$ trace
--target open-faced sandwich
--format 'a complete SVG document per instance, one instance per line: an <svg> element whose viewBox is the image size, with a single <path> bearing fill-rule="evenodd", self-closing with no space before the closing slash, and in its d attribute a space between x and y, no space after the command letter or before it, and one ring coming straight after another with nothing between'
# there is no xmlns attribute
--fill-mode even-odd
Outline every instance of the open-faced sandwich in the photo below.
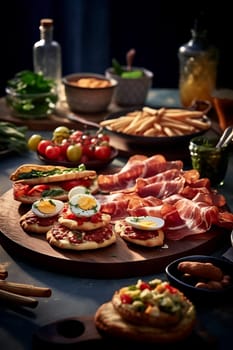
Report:
<svg viewBox="0 0 233 350"><path fill-rule="evenodd" d="M41 199L33 203L31 209L21 216L19 222L21 226L25 232L29 233L42 234L40 235L46 234L48 230L52 227L54 223L58 221L59 214L62 210L64 206L64 202L55 199L45 198L41 198Z"/></svg>
<svg viewBox="0 0 233 350"><path fill-rule="evenodd" d="M124 219L116 221L114 229L116 233L123 239L128 242L138 245L146 247L153 247L162 246L164 242L164 233L162 229L164 225L164 220L160 218L149 216L143 216L141 217L127 217Z"/></svg>
<svg viewBox="0 0 233 350"><path fill-rule="evenodd" d="M86 186L93 194L97 189L97 175L95 170L87 170L83 164L75 168L69 168L60 166L29 164L24 164L16 169L11 175L10 179L12 182L14 199L26 204L31 204L41 198L46 198L56 199L64 201L68 201L68 193L74 186Z"/></svg>
<svg viewBox="0 0 233 350"><path fill-rule="evenodd" d="M70 190L68 197L68 202L64 204L64 209L60 212L58 220L49 230L46 235L48 242L52 245L62 249L81 250L91 250L106 247L116 242L116 236L112 228L111 222L111 216L108 214L101 213L100 208L100 204L95 197L88 189L82 186L78 186Z"/></svg>
<svg viewBox="0 0 233 350"><path fill-rule="evenodd" d="M191 334L196 324L196 313L195 308L191 301L180 291L172 286L166 281L157 279L147 282L138 279L137 284L124 287L114 293L111 301L102 304L97 310L94 317L96 327L101 334L105 336L134 341L154 343L171 343L183 340Z"/></svg>

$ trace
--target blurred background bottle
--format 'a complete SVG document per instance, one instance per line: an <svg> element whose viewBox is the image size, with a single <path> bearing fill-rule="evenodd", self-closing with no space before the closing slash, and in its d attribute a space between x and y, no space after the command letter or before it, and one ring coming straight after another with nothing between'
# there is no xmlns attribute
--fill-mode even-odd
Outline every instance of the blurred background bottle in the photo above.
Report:
<svg viewBox="0 0 233 350"><path fill-rule="evenodd" d="M188 107L196 100L206 100L212 102L212 94L216 86L218 58L218 52L217 48L209 43L206 29L204 25L204 21L203 17L199 17L195 21L193 29L191 29L191 39L185 44L180 47L178 53L180 74L179 79L179 90L181 103L184 107Z"/></svg>
<svg viewBox="0 0 233 350"><path fill-rule="evenodd" d="M59 94L61 88L62 66L61 48L60 44L53 39L53 32L54 28L53 24L53 19L48 18L40 19L40 28L39 26L40 34L40 40L36 42L33 46L33 63L34 71L38 73L38 72L42 72L46 78L49 78L55 80Z"/></svg>

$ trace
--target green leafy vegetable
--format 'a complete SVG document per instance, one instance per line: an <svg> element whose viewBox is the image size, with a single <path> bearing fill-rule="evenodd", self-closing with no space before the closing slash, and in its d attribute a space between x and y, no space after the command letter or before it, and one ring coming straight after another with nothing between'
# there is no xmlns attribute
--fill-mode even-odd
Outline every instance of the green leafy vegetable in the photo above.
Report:
<svg viewBox="0 0 233 350"><path fill-rule="evenodd" d="M144 74L142 70L134 70L128 71L130 70L124 70L123 68L115 58L113 59L112 60L112 64L115 74L116 74L122 77L122 78L133 79L141 78Z"/></svg>
<svg viewBox="0 0 233 350"><path fill-rule="evenodd" d="M30 71L26 70L17 73L14 78L7 82L6 94L6 101L8 105L12 110L13 114L18 117L26 119L35 118L40 118L45 117L50 114L55 108L58 97L55 89L56 85L54 80L45 78L42 73L37 73Z"/></svg>
<svg viewBox="0 0 233 350"><path fill-rule="evenodd" d="M51 91L51 89L55 87L55 82L54 80L45 78L43 74L41 73L37 73L27 70L16 73L15 77L8 81L7 83L8 87L12 88L16 92L22 94L42 93L46 93Z"/></svg>
<svg viewBox="0 0 233 350"><path fill-rule="evenodd" d="M26 133L28 129L26 126L17 126L12 123L6 122L0 122L0 151L5 150L14 151L18 153L22 153L26 151L28 151Z"/></svg>

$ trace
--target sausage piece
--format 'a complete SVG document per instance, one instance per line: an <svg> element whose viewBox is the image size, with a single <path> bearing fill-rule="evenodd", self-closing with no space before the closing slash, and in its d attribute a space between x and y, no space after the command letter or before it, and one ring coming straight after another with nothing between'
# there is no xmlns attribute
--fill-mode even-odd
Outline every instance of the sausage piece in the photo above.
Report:
<svg viewBox="0 0 233 350"><path fill-rule="evenodd" d="M178 270L182 272L182 273L186 273L196 277L202 278L215 281L221 281L223 277L223 273L221 269L211 263L187 261L183 261L178 264Z"/></svg>

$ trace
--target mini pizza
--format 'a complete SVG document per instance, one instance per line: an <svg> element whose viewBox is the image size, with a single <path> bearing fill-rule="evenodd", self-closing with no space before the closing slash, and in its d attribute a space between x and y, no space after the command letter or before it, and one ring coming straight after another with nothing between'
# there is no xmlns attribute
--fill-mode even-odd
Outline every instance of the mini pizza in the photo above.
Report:
<svg viewBox="0 0 233 350"><path fill-rule="evenodd" d="M58 220L58 223L53 225L46 235L47 241L52 245L62 249L81 250L89 250L101 248L111 245L116 242L116 236L111 224L111 215L100 213L100 204L95 197L88 190L81 186L77 186L77 188L71 190L68 194L69 201L65 204Z"/></svg>
<svg viewBox="0 0 233 350"><path fill-rule="evenodd" d="M19 221L20 225L25 232L29 233L42 234L46 234L49 229L51 228L54 223L58 221L59 214L63 208L64 204L62 201L47 198L45 199L41 199L35 202L32 206L30 210L23 215L21 217Z"/></svg>
<svg viewBox="0 0 233 350"><path fill-rule="evenodd" d="M111 301L107 302L99 307L96 312L94 317L96 328L104 335L127 340L154 343L171 343L182 340L189 336L192 332L196 323L196 311L194 305L185 296L181 291L171 286L168 282L157 279L147 282L140 280L134 285L124 287L114 293Z"/></svg>
<svg viewBox="0 0 233 350"><path fill-rule="evenodd" d="M116 221L114 229L116 233L123 239L128 242L138 245L146 247L153 247L162 246L164 242L164 233L162 229L164 222L161 218L153 218L154 219L158 220L159 224L156 225L156 221L152 221L151 217L147 218L148 217L129 217L124 220L120 220Z"/></svg>
<svg viewBox="0 0 233 350"><path fill-rule="evenodd" d="M90 231L78 230L72 230L61 224L55 223L47 233L46 236L47 241L53 246L63 249L77 250L77 251L98 249L106 247L116 242L116 237L112 229L112 225L108 224L107 226L96 229Z"/></svg>

